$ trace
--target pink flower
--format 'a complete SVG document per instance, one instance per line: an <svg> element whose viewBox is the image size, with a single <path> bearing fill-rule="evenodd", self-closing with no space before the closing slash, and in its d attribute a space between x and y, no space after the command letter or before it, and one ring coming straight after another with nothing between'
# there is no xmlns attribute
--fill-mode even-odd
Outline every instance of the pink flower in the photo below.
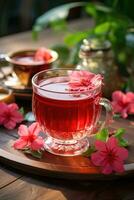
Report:
<svg viewBox="0 0 134 200"><path fill-rule="evenodd" d="M80 71L75 70L77 71L73 71L69 73L69 77L70 79L69 83L69 87L71 90L75 90L78 91L76 90L82 91L80 90L84 91L82 90L92 89L98 85L98 83L99 85L101 80L102 82L102 76L98 74L99 75L96 75L90 72L82 70Z"/></svg>
<svg viewBox="0 0 134 200"><path fill-rule="evenodd" d="M91 160L95 166L99 166L102 167L102 173L107 174L109 174L113 172L117 172L122 173L124 170L123 162L127 159L128 155L128 151L123 147L118 146L118 140L114 137L110 137L107 142L103 142L103 141L96 140L95 145L95 147L97 151L98 152L92 153L91 158Z"/></svg>
<svg viewBox="0 0 134 200"><path fill-rule="evenodd" d="M17 123L21 123L23 120L23 115L19 112L19 108L18 108L17 104L13 103L8 105L2 102L0 104L0 125L3 125L5 128L10 129L14 129Z"/></svg>
<svg viewBox="0 0 134 200"><path fill-rule="evenodd" d="M14 146L15 149L22 149L29 148L31 150L38 150L42 149L44 145L44 141L42 137L38 135L41 130L38 123L36 122L34 123L33 123L28 127L25 125L20 125L18 131L18 133L20 137L19 139L15 141Z"/></svg>
<svg viewBox="0 0 134 200"><path fill-rule="evenodd" d="M123 118L127 118L128 114L134 114L134 93L130 92L127 92L125 95L123 92L119 91L115 91L114 93L113 91L112 98L112 103L113 109L115 113L120 113Z"/></svg>
<svg viewBox="0 0 134 200"><path fill-rule="evenodd" d="M47 62L51 60L49 59L52 59L52 56L50 50L43 47L42 47L40 48L36 51L36 52L34 57L35 61L43 61Z"/></svg>

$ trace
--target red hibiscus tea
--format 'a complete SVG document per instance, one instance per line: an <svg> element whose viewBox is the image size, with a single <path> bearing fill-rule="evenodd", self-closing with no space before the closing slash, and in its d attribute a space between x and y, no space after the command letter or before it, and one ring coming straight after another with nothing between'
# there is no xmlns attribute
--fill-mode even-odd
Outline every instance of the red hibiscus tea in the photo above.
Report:
<svg viewBox="0 0 134 200"><path fill-rule="evenodd" d="M45 147L49 152L60 155L76 155L80 154L86 150L89 145L86 136L91 133L97 122L100 114L101 107L99 103L101 96L101 85L102 81L100 79L97 84L97 81L92 88L83 86L78 88L72 88L72 81L70 89L70 75L68 75L68 70L49 70L36 74L33 79L33 111L37 120L41 126L43 130L47 136L45 143Z"/></svg>

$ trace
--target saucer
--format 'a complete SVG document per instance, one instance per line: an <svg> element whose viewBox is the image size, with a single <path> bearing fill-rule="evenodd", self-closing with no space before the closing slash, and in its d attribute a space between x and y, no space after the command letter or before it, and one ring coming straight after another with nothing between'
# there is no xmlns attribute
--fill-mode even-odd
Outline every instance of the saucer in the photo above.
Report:
<svg viewBox="0 0 134 200"><path fill-rule="evenodd" d="M32 97L32 87L27 87L21 84L20 82L14 73L12 73L12 75L7 76L5 80L4 78L2 82L3 87L7 88L12 90L15 97L28 98L28 99Z"/></svg>
<svg viewBox="0 0 134 200"><path fill-rule="evenodd" d="M10 103L14 102L14 95L12 90L1 87L0 88L0 102Z"/></svg>

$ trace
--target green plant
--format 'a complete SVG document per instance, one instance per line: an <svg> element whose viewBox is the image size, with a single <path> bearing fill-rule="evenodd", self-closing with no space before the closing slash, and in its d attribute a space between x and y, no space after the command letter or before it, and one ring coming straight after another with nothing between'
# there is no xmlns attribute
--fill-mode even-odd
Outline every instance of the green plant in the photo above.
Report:
<svg viewBox="0 0 134 200"><path fill-rule="evenodd" d="M39 31L41 30L49 24L55 29L61 29L66 27L66 23L65 19L68 17L69 10L77 6L81 6L86 13L93 18L95 23L93 27L88 27L86 30L72 33L67 33L64 40L65 41L64 50L66 47L66 59L67 63L76 64L78 60L77 59L78 51L80 42L85 38L89 38L96 37L102 39L111 41L112 47L115 54L115 58L117 63L119 67L119 70L122 75L127 77L130 76L130 78L126 86L129 85L129 90L133 90L133 86L131 89L131 77L134 72L134 20L133 22L134 16L132 7L134 6L134 2L131 0L123 0L125 1L117 0L109 1L111 0L105 0L104 4L97 3L93 3L81 2L66 4L53 9L49 11L36 20L35 24L33 27L33 36L37 36ZM59 45L56 50L58 50L60 55L62 47ZM62 15L59 14L62 13Z"/></svg>

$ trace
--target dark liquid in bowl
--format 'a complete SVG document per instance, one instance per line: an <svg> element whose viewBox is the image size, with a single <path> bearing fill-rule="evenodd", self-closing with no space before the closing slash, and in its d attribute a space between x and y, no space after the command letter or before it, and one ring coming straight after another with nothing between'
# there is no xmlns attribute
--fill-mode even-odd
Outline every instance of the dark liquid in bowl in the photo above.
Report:
<svg viewBox="0 0 134 200"><path fill-rule="evenodd" d="M43 64L44 62L43 61L39 61L35 60L34 55L35 54L31 55L26 55L14 56L12 59L21 65L37 65L35 64L39 65L37 64Z"/></svg>
<svg viewBox="0 0 134 200"><path fill-rule="evenodd" d="M14 71L22 84L22 85L26 86L31 87L31 80L34 74L35 74L43 70L49 69L51 64L50 63L46 63L43 61L36 61L34 58L34 53L32 53L30 54L14 55L12 58L12 62Z"/></svg>

